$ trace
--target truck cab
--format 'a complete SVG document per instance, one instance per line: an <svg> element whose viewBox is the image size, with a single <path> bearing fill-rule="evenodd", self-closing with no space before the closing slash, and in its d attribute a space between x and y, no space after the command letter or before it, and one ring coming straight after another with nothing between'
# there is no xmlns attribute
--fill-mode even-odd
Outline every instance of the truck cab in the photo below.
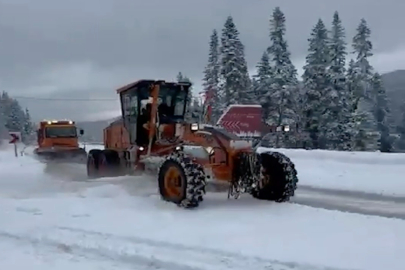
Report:
<svg viewBox="0 0 405 270"><path fill-rule="evenodd" d="M44 120L39 123L39 127L37 131L37 141L39 149L54 148L79 148L78 136L84 134L84 132L81 128L78 135L78 129L74 121L68 120Z"/></svg>

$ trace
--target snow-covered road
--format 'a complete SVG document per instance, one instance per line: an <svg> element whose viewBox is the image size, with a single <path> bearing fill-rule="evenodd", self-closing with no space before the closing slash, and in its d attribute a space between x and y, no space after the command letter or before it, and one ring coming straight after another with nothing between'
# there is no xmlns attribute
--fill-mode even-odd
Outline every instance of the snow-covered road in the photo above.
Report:
<svg viewBox="0 0 405 270"><path fill-rule="evenodd" d="M360 185L366 181L353 182L354 191L335 191L333 180L343 162L313 158L312 166L308 157L292 157L301 175L301 184L292 203L280 204L255 200L246 195L238 200L226 200L226 194L210 193L198 209L187 211L160 200L153 179L146 177L125 177L92 181L85 181L85 168L80 165L47 167L28 156L14 158L13 153L3 149L0 153L0 252L0 269L78 269L198 269L248 269L301 270L317 269L402 270L405 263L405 220L342 212L356 212L376 215L404 217L404 199L387 197L391 193L381 192L385 185L368 182L376 189L364 188L367 192L385 194L363 194ZM326 184L322 187L320 180L314 188L307 187L311 173L320 176L320 168L325 168L325 162L331 167L322 177ZM396 194L404 194L403 186L399 183ZM391 163L391 173L401 169ZM368 173L375 168L375 163L367 169ZM350 174L350 165L345 173ZM330 211L321 208L341 210ZM380 175L373 175L376 180Z"/></svg>
<svg viewBox="0 0 405 270"><path fill-rule="evenodd" d="M146 197L136 196L127 196L126 192L117 186L105 185L75 194L67 195L55 194L46 198L36 198L13 200L1 198L0 242L10 242L13 246L18 245L28 247L35 246L39 255L37 263L46 267L52 260L59 266L58 257L70 256L72 260L85 258L89 261L107 261L110 268L113 263L117 264L117 269L139 266L139 269L155 269L164 264L169 269L321 269L331 267L347 269L402 269L399 265L404 251L405 223L399 220L373 217L322 210L290 204L274 204L243 198L237 201L229 201L212 197L207 198L207 203L196 211L185 211L172 205L161 201L154 195ZM41 252L49 255L44 258L40 256ZM56 256L49 258L51 250ZM22 256L13 259L23 260ZM0 268L4 269L1 259Z"/></svg>
<svg viewBox="0 0 405 270"><path fill-rule="evenodd" d="M364 158L355 160L352 153L345 153L352 158L351 166L345 169L341 168L350 160L346 159L337 159L334 152L328 156L323 155L317 159L311 157L319 155L319 151L309 151L305 154L298 150L282 150L290 155L297 166L300 178L299 188L294 198L290 201L297 204L319 208L386 217L393 217L405 220L405 194L401 189L394 190L401 195L394 196L382 185L378 183L379 179L385 172L380 167L388 162L384 160L378 165L369 165L368 174L372 169L373 175L367 184L377 186L375 190L364 188L367 192L362 191L361 185L365 185L362 175L358 173L356 167L352 164L356 162L360 167L364 166ZM89 182L87 179L85 165L71 164L54 164L52 165L44 165L44 171L49 175L54 176L50 181L42 180L41 183L47 187L38 186L36 181L33 187L44 192L63 192L67 190L74 192L86 188L103 185L110 183L120 186L130 194L135 196L147 194L156 194L157 190L153 177L147 176L141 178L123 177L116 179L101 179ZM336 175L342 174L341 170L345 170L346 175L353 166L360 184L352 184L354 190L342 189L333 189L340 184L330 180L340 181ZM323 184L320 179L320 168L324 168L330 164L328 173L323 172ZM21 189L15 189L13 179L9 194L17 193L21 195ZM405 165L402 169L397 160L393 161L405 175ZM213 195L220 198L226 198L226 194ZM394 183L387 183L392 186L397 183L398 179L393 179ZM387 170L396 165L389 164ZM370 153L359 153L361 157L365 154L370 155ZM101 146L92 146L96 148L101 148ZM398 174L397 178L402 175Z"/></svg>

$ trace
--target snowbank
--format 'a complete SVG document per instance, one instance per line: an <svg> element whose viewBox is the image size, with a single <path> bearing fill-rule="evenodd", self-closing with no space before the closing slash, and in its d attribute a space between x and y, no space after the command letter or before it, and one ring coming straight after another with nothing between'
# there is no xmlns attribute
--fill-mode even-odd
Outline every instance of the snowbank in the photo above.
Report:
<svg viewBox="0 0 405 270"><path fill-rule="evenodd" d="M349 152L339 151L317 150L293 149L277 149L271 148L259 147L257 152L260 152L268 150L273 151L277 151L285 154L291 158L304 159L312 159L324 161L334 161L344 163L348 163L352 164L354 163L358 164L383 165L405 165L405 153L392 153L370 152Z"/></svg>
<svg viewBox="0 0 405 270"><path fill-rule="evenodd" d="M320 150L286 149L279 149L259 148L257 152L268 150L281 152L288 156L295 164L298 172L299 181L299 185L312 186L322 188L338 189L356 191L398 196L405 196L405 154L394 153L364 152L344 152Z"/></svg>

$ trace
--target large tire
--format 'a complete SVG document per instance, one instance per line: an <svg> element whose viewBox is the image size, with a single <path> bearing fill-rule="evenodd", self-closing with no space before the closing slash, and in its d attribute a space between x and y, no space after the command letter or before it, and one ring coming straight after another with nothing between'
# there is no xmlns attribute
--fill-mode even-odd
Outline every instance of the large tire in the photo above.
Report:
<svg viewBox="0 0 405 270"><path fill-rule="evenodd" d="M88 178L92 179L101 177L118 176L122 175L120 168L120 159L117 151L105 149L107 150L91 149L88 155L87 162L87 172Z"/></svg>
<svg viewBox="0 0 405 270"><path fill-rule="evenodd" d="M278 152L266 152L259 154L259 157L262 169L261 176L270 179L262 184L257 186L252 192L252 196L258 199L265 200L269 200L277 202L285 202L290 200L290 197L294 196L298 181L297 172L294 165L288 157Z"/></svg>
<svg viewBox="0 0 405 270"><path fill-rule="evenodd" d="M99 167L100 153L103 151L98 149L93 149L91 150L90 150L87 156L87 175L89 179L99 178Z"/></svg>
<svg viewBox="0 0 405 270"><path fill-rule="evenodd" d="M162 198L164 200L172 202L181 207L188 208L194 208L200 205L198 204L203 201L203 195L205 194L206 180L206 176L203 168L200 164L193 162L193 160L182 153L176 153L167 157L160 167L158 174L159 191ZM177 184L172 182L177 181Z"/></svg>

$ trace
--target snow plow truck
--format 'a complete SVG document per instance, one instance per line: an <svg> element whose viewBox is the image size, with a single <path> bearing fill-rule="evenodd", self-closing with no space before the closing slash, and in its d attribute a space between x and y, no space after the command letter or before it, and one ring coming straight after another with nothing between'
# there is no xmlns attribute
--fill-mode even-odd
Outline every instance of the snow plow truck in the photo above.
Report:
<svg viewBox="0 0 405 270"><path fill-rule="evenodd" d="M87 159L87 151L79 146L79 135L83 135L84 133L83 129L78 129L74 121L68 120L44 120L39 123L37 131L37 146L34 150L34 154L38 157L38 159L44 162L56 162L79 163L85 164Z"/></svg>
<svg viewBox="0 0 405 270"><path fill-rule="evenodd" d="M162 199L168 201L185 208L195 208L202 202L208 182L218 182L225 183L228 187L228 198L237 198L243 193L247 193L258 199L279 202L287 202L296 190L298 180L295 166L288 157L281 153L269 151L258 153L252 146L251 142L244 140L222 128L185 120L187 98L190 93L191 83L183 83L168 82L161 80L141 80L125 86L116 90L120 97L122 116L121 121L116 121L104 130L104 149L93 149L89 151L87 163L87 173L89 178L108 177L127 175L136 175L150 168L156 169L157 177L157 186Z"/></svg>

